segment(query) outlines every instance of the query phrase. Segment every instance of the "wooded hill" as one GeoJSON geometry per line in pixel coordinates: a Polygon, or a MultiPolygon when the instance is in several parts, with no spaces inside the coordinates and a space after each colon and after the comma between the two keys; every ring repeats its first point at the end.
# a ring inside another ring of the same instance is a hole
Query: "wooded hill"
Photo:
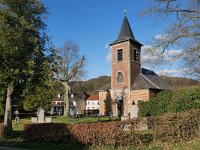
{"type": "MultiPolygon", "coordinates": [[[[78,93],[81,91],[85,91],[87,94],[92,95],[99,93],[95,90],[101,89],[100,88],[111,82],[111,77],[109,76],[101,76],[99,77],[90,79],[86,81],[80,81],[72,82],[71,85],[72,92],[75,93],[77,92],[78,93]]],[[[186,78],[178,77],[173,77],[163,76],[159,76],[163,79],[170,85],[171,89],[181,89],[192,88],[199,87],[200,89],[200,81],[195,80],[186,78]]]]}

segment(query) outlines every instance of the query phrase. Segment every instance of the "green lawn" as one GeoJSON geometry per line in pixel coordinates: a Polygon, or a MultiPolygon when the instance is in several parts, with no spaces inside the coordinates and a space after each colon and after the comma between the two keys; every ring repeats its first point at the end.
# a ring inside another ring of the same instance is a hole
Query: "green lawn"
{"type": "MultiPolygon", "coordinates": [[[[111,119],[107,116],[102,116],[100,117],[88,117],[74,118],[74,124],[83,123],[88,123],[101,122],[105,122],[110,120],[111,119]]],[[[16,131],[22,131],[23,129],[24,124],[26,124],[31,123],[31,119],[29,118],[22,118],[24,119],[20,119],[20,123],[16,127],[15,120],[12,121],[13,126],[13,130],[16,131]]],[[[53,123],[61,123],[70,124],[70,119],[69,117],[59,116],[52,116],[53,120],[53,123]]],[[[118,117],[113,117],[111,118],[112,122],[114,120],[118,120],[118,117]]]]}
{"type": "MultiPolygon", "coordinates": [[[[26,149],[35,150],[46,150],[44,149],[53,150],[57,149],[61,150],[65,150],[67,149],[74,150],[115,150],[116,148],[109,146],[94,146],[76,145],[56,144],[50,144],[35,142],[27,143],[23,142],[22,135],[23,137],[23,125],[27,123],[31,123],[31,122],[30,118],[26,118],[24,119],[20,119],[20,124],[16,128],[15,123],[13,120],[13,125],[14,135],[11,137],[0,141],[0,145],[12,147],[22,148],[26,149]]],[[[183,142],[175,144],[168,143],[166,144],[160,143],[155,146],[151,146],[150,148],[142,149],[147,150],[199,150],[200,146],[200,138],[196,138],[198,139],[191,140],[187,142],[183,142]]],[[[99,121],[97,117],[87,117],[79,118],[74,120],[74,123],[88,123],[100,121],[102,122],[107,121],[109,121],[109,117],[105,116],[107,117],[101,117],[100,116],[99,121]]],[[[53,116],[53,122],[56,123],[63,123],[70,124],[70,118],[68,118],[61,116],[53,116]]],[[[141,149],[136,149],[132,147],[127,147],[124,149],[129,150],[139,150],[141,149]]],[[[117,120],[119,118],[115,117],[111,119],[113,120],[117,120]]]]}

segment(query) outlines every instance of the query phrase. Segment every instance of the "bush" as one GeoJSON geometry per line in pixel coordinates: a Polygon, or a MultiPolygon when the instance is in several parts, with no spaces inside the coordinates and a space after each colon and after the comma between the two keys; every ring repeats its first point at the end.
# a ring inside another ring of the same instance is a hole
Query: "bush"
{"type": "Polygon", "coordinates": [[[116,147],[123,147],[127,146],[140,147],[140,148],[146,146],[147,146],[153,142],[154,138],[154,134],[152,133],[143,133],[131,131],[127,132],[123,132],[117,135],[119,136],[116,136],[116,147]]]}
{"type": "Polygon", "coordinates": [[[4,125],[0,125],[0,139],[2,139],[6,137],[7,135],[7,126],[4,125]]]}
{"type": "Polygon", "coordinates": [[[165,115],[161,116],[151,117],[148,119],[150,124],[153,131],[155,131],[155,139],[164,142],[178,142],[194,138],[199,136],[200,126],[200,110],[198,110],[192,109],[192,110],[184,112],[178,113],[169,113],[165,115]]]}
{"type": "Polygon", "coordinates": [[[133,120],[125,121],[117,121],[101,123],[81,124],[77,124],[71,125],[47,123],[41,124],[31,124],[25,125],[24,134],[24,140],[27,141],[52,142],[71,144],[99,145],[111,145],[117,147],[123,147],[127,146],[136,147],[145,147],[152,144],[156,141],[161,142],[178,142],[191,139],[199,136],[200,128],[200,109],[193,109],[187,112],[175,113],[169,113],[162,116],[154,116],[146,118],[138,118],[133,120]]]}
{"type": "Polygon", "coordinates": [[[68,125],[56,123],[52,123],[34,124],[26,124],[24,128],[24,140],[27,141],[51,142],[56,142],[74,144],[78,143],[81,144],[114,144],[115,142],[115,134],[120,128],[120,122],[115,121],[115,122],[102,123],[82,124],[68,125]]]}
{"type": "Polygon", "coordinates": [[[100,123],[84,124],[69,125],[68,128],[73,138],[70,139],[73,140],[69,143],[78,142],[82,144],[90,144],[100,145],[104,144],[109,145],[114,145],[115,143],[115,135],[122,130],[121,126],[121,122],[117,121],[113,121],[113,122],[100,123]]]}
{"type": "Polygon", "coordinates": [[[61,123],[44,123],[40,124],[26,124],[24,127],[24,141],[31,141],[48,142],[64,142],[68,141],[69,136],[69,132],[66,125],[61,123]]]}
{"type": "Polygon", "coordinates": [[[160,115],[169,112],[179,112],[188,110],[194,108],[200,108],[200,89],[191,89],[193,90],[188,90],[170,91],[163,91],[158,94],[157,97],[153,98],[146,102],[140,102],[139,105],[139,116],[144,117],[149,116],[160,115]]]}

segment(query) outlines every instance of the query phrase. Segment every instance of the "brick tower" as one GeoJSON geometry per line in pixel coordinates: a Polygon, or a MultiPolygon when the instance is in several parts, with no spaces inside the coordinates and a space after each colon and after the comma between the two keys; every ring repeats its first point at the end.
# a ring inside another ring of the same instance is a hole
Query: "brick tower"
{"type": "Polygon", "coordinates": [[[141,72],[141,67],[140,58],[141,48],[142,44],[137,41],[134,36],[127,18],[125,13],[123,21],[119,35],[117,39],[109,45],[112,47],[112,65],[111,86],[111,95],[113,102],[117,102],[112,107],[113,110],[119,114],[124,115],[128,115],[131,104],[131,88],[133,83],[141,72]],[[119,113],[119,107],[121,107],[121,111],[119,113]]]}
{"type": "Polygon", "coordinates": [[[140,43],[135,39],[129,23],[125,13],[124,18],[119,35],[117,39],[109,45],[112,47],[112,69],[111,84],[111,88],[112,90],[123,89],[129,89],[131,88],[131,84],[133,83],[140,72],[141,70],[140,58],[141,48],[142,44],[140,43]]]}
{"type": "Polygon", "coordinates": [[[100,114],[109,114],[110,110],[115,115],[126,117],[130,114],[130,117],[137,117],[138,109],[138,101],[147,101],[151,98],[155,97],[158,92],[164,89],[168,89],[168,85],[157,75],[152,71],[141,67],[141,63],[140,59],[141,49],[142,44],[136,40],[134,36],[127,18],[125,13],[123,21],[119,35],[117,39],[113,42],[110,45],[112,49],[112,63],[111,86],[110,83],[99,89],[99,98],[100,114]]]}

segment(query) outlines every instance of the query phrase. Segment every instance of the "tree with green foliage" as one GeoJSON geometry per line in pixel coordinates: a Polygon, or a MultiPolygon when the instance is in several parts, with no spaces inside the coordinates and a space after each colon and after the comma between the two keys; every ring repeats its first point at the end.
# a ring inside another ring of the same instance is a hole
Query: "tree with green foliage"
{"type": "Polygon", "coordinates": [[[79,51],[79,46],[71,41],[72,40],[69,40],[65,42],[65,43],[60,49],[54,48],[55,52],[56,55],[55,55],[54,69],[57,81],[61,82],[64,88],[64,116],[68,116],[69,112],[69,97],[70,89],[69,82],[71,81],[80,80],[85,74],[86,73],[84,69],[85,63],[85,58],[84,56],[80,56],[79,51]]]}
{"type": "MultiPolygon", "coordinates": [[[[12,100],[15,99],[15,92],[20,84],[20,92],[16,92],[20,97],[24,92],[26,97],[27,95],[26,100],[30,100],[28,97],[30,93],[28,93],[27,89],[33,93],[30,94],[38,94],[38,91],[40,91],[39,95],[44,97],[40,98],[38,95],[38,99],[43,100],[45,96],[41,95],[47,92],[42,93],[44,89],[47,90],[47,85],[45,81],[49,79],[50,73],[46,73],[46,66],[48,69],[47,57],[44,55],[47,54],[45,46],[48,39],[45,33],[46,26],[43,20],[46,16],[47,12],[46,9],[40,1],[36,0],[0,0],[0,81],[4,86],[6,90],[5,92],[6,102],[4,120],[4,125],[8,125],[8,134],[12,134],[12,118],[11,116],[12,100]],[[26,91],[23,92],[25,87],[26,91]],[[39,70],[42,69],[42,72],[39,70]]],[[[25,101],[25,107],[27,104],[25,101]]]]}
{"type": "Polygon", "coordinates": [[[29,81],[27,81],[25,88],[23,92],[23,98],[24,96],[23,105],[25,110],[32,111],[36,111],[37,108],[40,107],[44,108],[45,110],[49,110],[52,105],[52,99],[55,95],[55,87],[54,89],[55,82],[52,77],[52,70],[51,70],[49,61],[44,59],[44,60],[41,59],[40,61],[35,64],[33,70],[34,70],[34,74],[31,74],[33,75],[29,77],[29,81]],[[40,63],[42,64],[37,64],[40,63]]]}

